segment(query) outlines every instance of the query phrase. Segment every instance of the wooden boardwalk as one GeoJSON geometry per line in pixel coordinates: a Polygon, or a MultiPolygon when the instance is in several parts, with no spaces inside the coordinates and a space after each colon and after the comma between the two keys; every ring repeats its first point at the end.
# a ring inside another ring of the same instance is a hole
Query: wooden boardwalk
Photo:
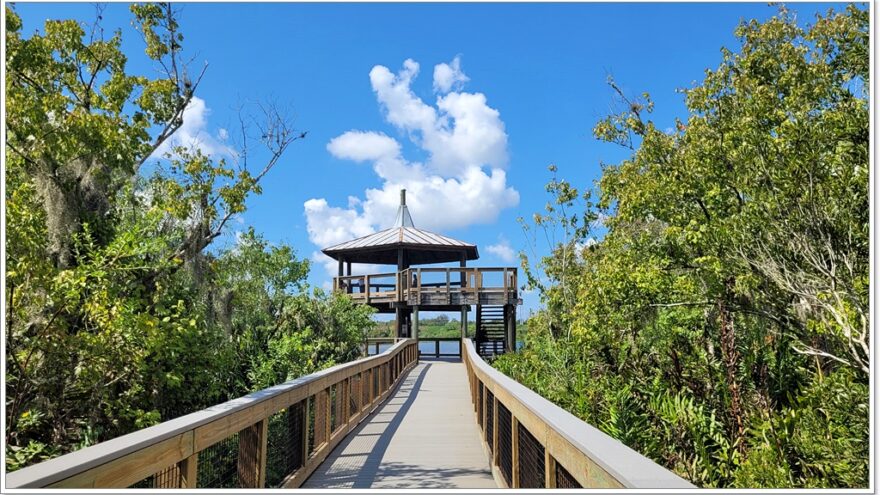
{"type": "Polygon", "coordinates": [[[480,441],[480,431],[474,419],[465,368],[458,360],[423,359],[404,379],[392,397],[345,438],[315,471],[302,487],[311,488],[497,488],[485,450],[480,441]]]}

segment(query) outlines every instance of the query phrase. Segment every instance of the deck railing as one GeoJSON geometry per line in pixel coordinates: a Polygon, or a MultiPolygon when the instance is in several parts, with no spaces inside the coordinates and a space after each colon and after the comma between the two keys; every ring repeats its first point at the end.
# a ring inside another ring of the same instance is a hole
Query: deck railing
{"type": "Polygon", "coordinates": [[[394,302],[400,300],[400,294],[397,288],[397,281],[399,277],[397,273],[377,273],[379,274],[344,276],[334,278],[334,290],[350,294],[353,299],[362,300],[367,303],[394,302]]]}
{"type": "Polygon", "coordinates": [[[398,272],[363,275],[339,276],[334,278],[334,290],[347,293],[357,301],[367,303],[405,302],[411,305],[507,304],[516,304],[518,295],[517,288],[517,269],[513,267],[428,267],[424,268],[410,268],[398,272]]]}
{"type": "MultiPolygon", "coordinates": [[[[418,337],[420,352],[421,357],[433,357],[437,358],[450,357],[460,357],[462,353],[462,340],[458,337],[418,337]],[[455,350],[451,352],[444,352],[441,342],[452,342],[456,343],[455,350]],[[421,349],[428,346],[431,349],[426,352],[421,349]],[[424,343],[432,344],[433,345],[423,346],[424,343]]],[[[364,346],[364,351],[366,355],[379,354],[381,345],[391,345],[398,339],[394,337],[371,337],[366,339],[364,346]]]]}
{"type": "Polygon", "coordinates": [[[488,452],[496,479],[506,487],[519,488],[696,488],[690,483],[557,406],[526,387],[491,367],[478,356],[471,339],[463,339],[464,350],[462,358],[466,367],[474,409],[484,444],[488,452]]]}
{"type": "Polygon", "coordinates": [[[298,487],[356,425],[388,397],[405,372],[418,362],[416,340],[404,339],[378,355],[339,365],[184,416],[7,474],[6,488],[120,488],[131,487],[154,488],[227,488],[298,487]]]}

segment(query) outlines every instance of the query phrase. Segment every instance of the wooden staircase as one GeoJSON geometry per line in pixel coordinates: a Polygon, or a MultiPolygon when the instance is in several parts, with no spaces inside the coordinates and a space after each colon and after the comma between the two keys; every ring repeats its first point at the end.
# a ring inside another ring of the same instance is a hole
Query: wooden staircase
{"type": "Polygon", "coordinates": [[[494,306],[486,305],[477,305],[477,325],[475,339],[475,346],[477,352],[484,360],[505,352],[506,346],[505,309],[503,305],[494,306]]]}

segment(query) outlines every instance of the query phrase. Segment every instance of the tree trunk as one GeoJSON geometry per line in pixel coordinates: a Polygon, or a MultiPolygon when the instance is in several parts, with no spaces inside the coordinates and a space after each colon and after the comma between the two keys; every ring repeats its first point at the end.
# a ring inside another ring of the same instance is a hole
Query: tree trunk
{"type": "Polygon", "coordinates": [[[720,339],[722,358],[725,368],[727,381],[731,399],[730,412],[740,453],[744,453],[744,426],[743,413],[740,392],[736,376],[739,362],[739,356],[736,346],[735,330],[733,316],[728,307],[733,295],[734,278],[726,279],[724,294],[718,301],[718,307],[721,333],[720,339]]]}

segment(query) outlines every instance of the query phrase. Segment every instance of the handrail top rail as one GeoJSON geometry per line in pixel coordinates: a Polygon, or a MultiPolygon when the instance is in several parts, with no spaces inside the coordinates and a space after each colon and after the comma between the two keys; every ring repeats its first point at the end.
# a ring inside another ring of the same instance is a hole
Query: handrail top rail
{"type": "Polygon", "coordinates": [[[420,267],[416,266],[407,268],[403,271],[441,272],[449,271],[462,272],[472,271],[491,272],[497,272],[518,270],[516,267],[420,267]]]}
{"type": "Polygon", "coordinates": [[[386,361],[399,349],[416,340],[413,339],[401,339],[381,353],[340,364],[264,389],[182,416],[139,430],[45,461],[6,474],[6,488],[43,487],[163,441],[248,408],[253,407],[288,392],[307,386],[336,373],[344,372],[352,368],[358,368],[375,361],[386,361]]]}
{"type": "Polygon", "coordinates": [[[382,273],[367,274],[353,275],[346,275],[333,277],[339,280],[352,279],[362,279],[368,277],[375,277],[379,278],[384,277],[396,277],[398,274],[398,272],[386,272],[382,273]]]}
{"type": "Polygon", "coordinates": [[[692,484],[617,440],[558,406],[527,387],[492,367],[478,355],[471,338],[465,338],[463,347],[469,361],[484,374],[504,389],[525,407],[611,475],[627,488],[697,488],[692,484]]]}
{"type": "Polygon", "coordinates": [[[420,267],[416,266],[407,268],[403,270],[392,272],[384,272],[367,274],[334,276],[334,278],[342,280],[345,279],[353,279],[369,277],[392,277],[404,272],[421,271],[427,273],[440,273],[448,271],[459,272],[467,272],[471,271],[478,272],[500,272],[517,270],[517,267],[427,267],[420,267]]]}

